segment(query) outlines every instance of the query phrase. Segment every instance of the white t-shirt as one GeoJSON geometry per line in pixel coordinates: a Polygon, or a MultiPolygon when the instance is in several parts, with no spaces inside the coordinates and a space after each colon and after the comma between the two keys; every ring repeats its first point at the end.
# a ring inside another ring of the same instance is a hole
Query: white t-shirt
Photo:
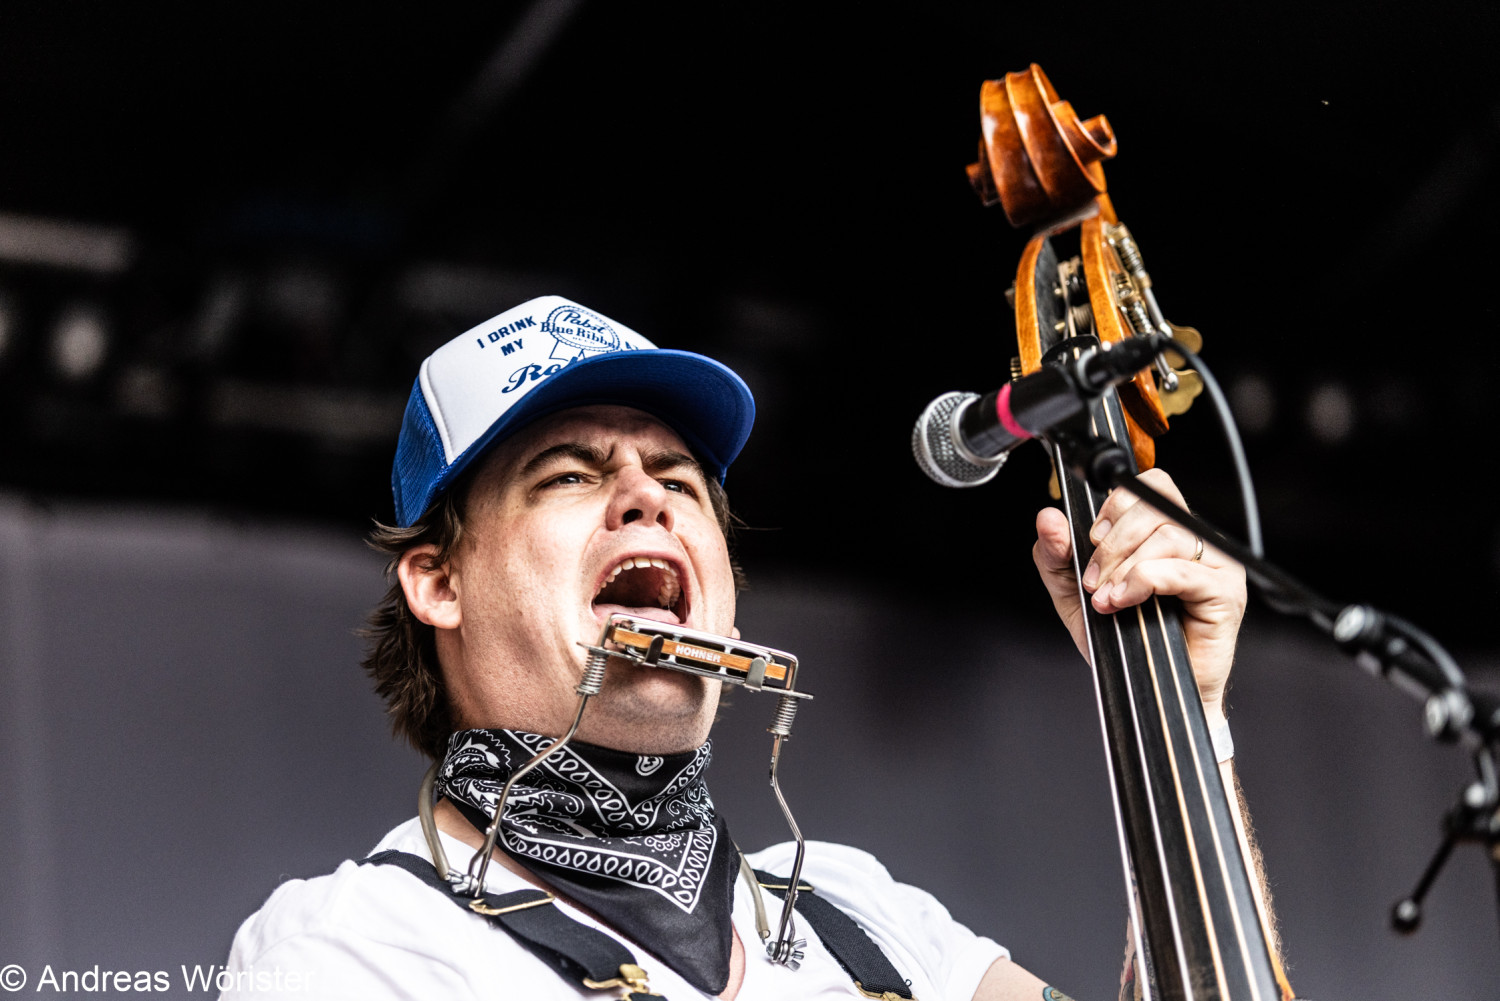
{"type": "MultiPolygon", "coordinates": [[[[526,999],[530,1001],[598,1001],[619,993],[594,991],[570,982],[489,921],[460,909],[438,892],[398,868],[345,861],[331,875],[283,883],[236,934],[226,968],[216,985],[225,999],[298,998],[526,999]]],[[[823,897],[849,913],[885,953],[919,1001],[969,1001],[989,965],[1009,952],[956,922],[931,894],[898,882],[868,853],[832,843],[810,842],[802,876],[823,897]]],[[[736,879],[733,923],[745,950],[746,970],[737,998],[754,1001],[859,997],[850,978],[827,951],[804,917],[797,920],[798,935],[808,940],[801,968],[795,971],[770,961],[756,931],[753,899],[743,879],[736,879]]],[[[705,997],[648,952],[562,901],[557,903],[568,917],[603,930],[626,945],[649,975],[651,990],[673,1001],[705,997]]],[[[391,831],[374,850],[395,849],[431,858],[415,818],[391,831]]],[[[754,868],[789,875],[795,846],[787,842],[748,856],[754,868]]],[[[502,894],[531,886],[499,865],[489,868],[486,890],[502,894]]],[[[473,850],[442,834],[449,860],[462,869],[473,850]]],[[[762,890],[773,936],[780,917],[781,898],[762,890]]]]}

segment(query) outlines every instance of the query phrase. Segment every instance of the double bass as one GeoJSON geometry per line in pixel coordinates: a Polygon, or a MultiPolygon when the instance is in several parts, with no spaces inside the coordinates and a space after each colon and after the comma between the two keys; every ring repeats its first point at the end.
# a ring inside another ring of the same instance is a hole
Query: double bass
{"type": "MultiPolygon", "coordinates": [[[[1174,598],[1162,597],[1114,614],[1099,614],[1080,590],[1126,877],[1135,954],[1149,971],[1145,995],[1180,1001],[1289,1001],[1292,997],[1248,861],[1249,845],[1240,837],[1207,726],[1174,598]]],[[[1167,334],[1196,354],[1197,332],[1165,322],[1135,238],[1121,222],[1107,193],[1102,163],[1116,154],[1117,139],[1104,116],[1082,120],[1035,63],[1027,69],[982,84],[980,158],[967,168],[970,181],[986,205],[1000,205],[1012,226],[1032,228],[1009,299],[1015,311],[1019,352],[1011,367],[1017,378],[1095,347],[1134,337],[1167,334]]],[[[1138,473],[1154,465],[1155,441],[1201,389],[1200,377],[1170,355],[1090,405],[1086,432],[1126,447],[1138,473]]],[[[1094,551],[1088,533],[1105,495],[1072,472],[1056,439],[1048,441],[1056,474],[1055,492],[1071,525],[1075,571],[1087,565],[1094,551]]]]}

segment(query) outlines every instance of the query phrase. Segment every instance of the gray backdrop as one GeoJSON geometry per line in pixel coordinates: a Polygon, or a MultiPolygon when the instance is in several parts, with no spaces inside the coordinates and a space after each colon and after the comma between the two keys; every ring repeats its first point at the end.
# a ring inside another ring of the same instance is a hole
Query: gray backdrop
{"type": "MultiPolygon", "coordinates": [[[[4,682],[0,888],[0,964],[77,969],[155,970],[222,962],[235,928],[281,880],[318,874],[366,851],[385,830],[411,815],[423,762],[388,737],[382,714],[358,667],[357,626],[382,589],[378,560],[354,538],[302,527],[242,524],[196,513],[37,507],[0,498],[0,671],[4,682]]],[[[804,711],[783,768],[787,795],[809,837],[851,842],[877,853],[898,878],[932,889],[961,920],[1009,945],[1017,959],[1084,1001],[1113,997],[1124,926],[1123,894],[1090,680],[1058,626],[912,605],[890,590],[903,582],[768,579],[753,568],[739,622],[746,637],[797,652],[816,702],[804,711]]],[[[1478,849],[1461,848],[1431,896],[1426,927],[1410,940],[1386,930],[1386,909],[1417,877],[1438,837],[1437,820],[1467,776],[1464,758],[1423,741],[1415,702],[1358,672],[1301,631],[1252,609],[1231,700],[1239,765],[1268,861],[1298,993],[1315,998],[1500,997],[1500,945],[1491,877],[1478,849]]],[[[713,790],[746,848],[785,837],[765,783],[771,699],[740,693],[720,723],[713,790]]]]}

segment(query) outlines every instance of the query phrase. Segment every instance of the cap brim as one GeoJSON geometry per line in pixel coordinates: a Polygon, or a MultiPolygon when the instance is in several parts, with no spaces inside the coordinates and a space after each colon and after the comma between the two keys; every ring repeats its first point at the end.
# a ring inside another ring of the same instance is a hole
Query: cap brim
{"type": "Polygon", "coordinates": [[[753,425],[756,406],[748,386],[734,371],[713,359],[691,352],[669,349],[649,349],[605,354],[575,361],[545,380],[497,419],[481,437],[456,457],[434,483],[430,497],[435,498],[494,443],[555,412],[581,406],[611,404],[633,407],[656,417],[673,429],[706,466],[705,472],[722,482],[729,466],[742,450],[753,425]]]}

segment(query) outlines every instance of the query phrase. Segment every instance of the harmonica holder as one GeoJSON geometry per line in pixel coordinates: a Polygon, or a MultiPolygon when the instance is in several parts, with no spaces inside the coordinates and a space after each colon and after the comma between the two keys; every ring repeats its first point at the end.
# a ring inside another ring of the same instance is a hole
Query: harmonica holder
{"type": "Polygon", "coordinates": [[[456,890],[478,899],[482,897],[486,876],[500,832],[501,817],[512,788],[516,782],[570,742],[576,733],[589,698],[601,690],[608,653],[590,648],[591,652],[585,663],[583,675],[575,690],[579,698],[572,724],[564,735],[527,761],[509,777],[498,798],[486,829],[482,846],[471,858],[467,871],[462,873],[448,868],[446,856],[441,846],[433,816],[433,793],[438,765],[434,764],[424,779],[419,794],[419,815],[434,864],[456,890]]]}
{"type": "Polygon", "coordinates": [[[587,647],[591,657],[614,657],[642,666],[664,668],[717,680],[755,692],[772,691],[779,697],[773,721],[768,731],[773,737],[769,776],[770,785],[796,844],[796,854],[776,938],[765,945],[771,960],[796,969],[803,957],[804,940],[795,939],[794,909],[805,856],[805,841],[779,785],[778,768],[784,744],[789,739],[800,700],[810,700],[812,695],[795,690],[798,658],[783,651],[651,619],[615,614],[607,621],[598,644],[587,647]]]}
{"type": "MultiPolygon", "coordinates": [[[[779,785],[778,769],[785,741],[789,740],[799,703],[813,696],[796,690],[797,657],[783,651],[651,619],[615,614],[606,622],[597,645],[580,644],[588,651],[582,678],[575,689],[579,699],[576,713],[567,732],[516,770],[506,782],[492,812],[482,847],[472,856],[466,873],[449,868],[432,813],[439,763],[429,768],[419,791],[419,817],[435,866],[457,890],[481,898],[487,871],[499,838],[504,808],[515,783],[573,740],[589,699],[601,690],[605,668],[609,658],[711,678],[755,692],[770,690],[780,697],[768,732],[773,736],[769,782],[797,847],[776,938],[765,945],[771,960],[796,969],[803,957],[804,940],[795,938],[794,910],[805,856],[805,841],[779,785]]],[[[769,940],[769,928],[761,933],[769,940]]]]}

